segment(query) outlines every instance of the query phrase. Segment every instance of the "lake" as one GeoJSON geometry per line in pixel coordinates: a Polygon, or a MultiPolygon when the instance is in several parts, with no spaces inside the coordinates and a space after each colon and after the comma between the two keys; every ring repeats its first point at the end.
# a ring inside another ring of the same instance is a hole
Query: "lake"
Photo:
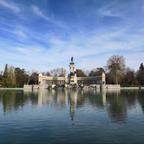
{"type": "Polygon", "coordinates": [[[59,89],[57,90],[39,90],[31,92],[32,91],[14,90],[0,90],[0,144],[19,144],[23,143],[38,144],[36,143],[45,144],[71,144],[75,143],[84,144],[94,144],[98,143],[107,144],[111,143],[122,144],[120,143],[129,144],[144,144],[144,90],[132,90],[110,91],[104,91],[102,92],[94,90],[71,90],[69,89],[65,90],[59,89]]]}

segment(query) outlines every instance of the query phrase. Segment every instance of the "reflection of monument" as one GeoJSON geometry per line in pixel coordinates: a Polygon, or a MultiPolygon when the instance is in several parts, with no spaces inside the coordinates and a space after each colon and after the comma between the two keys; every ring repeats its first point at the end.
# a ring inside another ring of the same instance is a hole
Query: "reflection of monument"
{"type": "Polygon", "coordinates": [[[102,96],[102,100],[104,107],[106,104],[106,90],[102,90],[101,92],[102,96]]]}
{"type": "Polygon", "coordinates": [[[120,91],[100,91],[88,89],[82,89],[84,90],[78,89],[59,89],[55,90],[51,89],[50,90],[42,89],[38,89],[40,90],[32,91],[11,91],[1,92],[0,95],[0,103],[1,103],[3,107],[3,111],[9,113],[13,111],[15,111],[19,109],[21,110],[21,108],[26,106],[27,108],[27,104],[44,106],[42,105],[48,105],[51,107],[57,108],[57,112],[59,113],[61,109],[68,109],[70,118],[70,119],[74,121],[75,113],[79,114],[80,112],[78,109],[83,107],[92,109],[96,107],[96,108],[106,110],[104,111],[108,112],[109,116],[112,120],[116,122],[125,120],[127,116],[127,110],[132,106],[136,106],[136,105],[138,101],[142,108],[143,108],[144,104],[142,101],[144,100],[143,95],[143,94],[144,93],[136,91],[134,94],[134,91],[126,92],[128,91],[122,91],[120,94],[120,91]]]}
{"type": "Polygon", "coordinates": [[[77,77],[76,71],[74,70],[75,68],[73,60],[73,56],[71,59],[71,61],[69,67],[70,68],[70,72],[68,76],[64,77],[55,77],[47,76],[43,76],[41,72],[39,75],[39,83],[40,87],[46,88],[47,86],[51,86],[52,84],[61,85],[69,84],[72,85],[77,85],[81,84],[86,85],[94,84],[105,85],[105,75],[104,71],[100,76],[82,77],[77,77]]]}
{"type": "Polygon", "coordinates": [[[66,108],[67,105],[69,109],[69,114],[72,121],[74,120],[75,114],[75,109],[77,109],[84,106],[84,105],[86,101],[91,105],[94,107],[96,106],[98,108],[102,109],[105,107],[111,119],[116,122],[119,121],[124,121],[126,117],[127,113],[127,93],[124,93],[124,94],[123,98],[120,94],[120,91],[103,91],[85,90],[77,90],[79,89],[73,90],[69,89],[61,90],[63,89],[55,90],[48,90],[42,89],[38,91],[38,103],[39,105],[46,104],[50,104],[50,106],[58,107],[62,108],[66,108]]]}
{"type": "Polygon", "coordinates": [[[74,103],[70,101],[70,114],[71,120],[74,120],[74,112],[75,114],[74,109],[74,103]]]}
{"type": "Polygon", "coordinates": [[[70,115],[72,122],[74,120],[75,110],[75,106],[77,105],[78,95],[78,91],[73,91],[70,93],[69,91],[69,95],[70,109],[70,115]]]}

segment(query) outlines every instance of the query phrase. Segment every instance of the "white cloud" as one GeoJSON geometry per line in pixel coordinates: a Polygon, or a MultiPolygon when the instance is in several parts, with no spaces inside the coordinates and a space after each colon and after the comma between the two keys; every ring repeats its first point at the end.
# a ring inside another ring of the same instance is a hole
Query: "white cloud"
{"type": "Polygon", "coordinates": [[[16,26],[18,27],[16,27],[12,29],[0,28],[1,31],[7,32],[12,34],[16,36],[17,36],[18,39],[22,39],[20,38],[24,39],[28,38],[28,34],[27,36],[26,32],[23,32],[28,30],[22,27],[16,26]]]}
{"type": "Polygon", "coordinates": [[[21,47],[17,47],[13,49],[15,50],[19,53],[17,54],[29,56],[31,57],[33,55],[37,55],[38,53],[42,53],[43,50],[42,49],[44,48],[40,47],[40,48],[36,46],[28,47],[30,46],[24,46],[22,45],[21,47]]]}
{"type": "MultiPolygon", "coordinates": [[[[51,23],[53,27],[52,31],[46,30],[44,33],[41,27],[42,31],[35,31],[31,27],[27,27],[27,20],[24,26],[20,26],[18,19],[15,24],[8,23],[10,24],[5,27],[0,27],[0,31],[7,33],[6,37],[0,36],[0,64],[7,63],[15,65],[18,64],[24,64],[26,69],[32,69],[34,68],[40,71],[47,70],[53,67],[59,67],[63,66],[68,69],[69,60],[71,56],[74,56],[76,62],[76,66],[85,69],[90,69],[96,67],[104,66],[107,60],[110,56],[114,54],[118,54],[126,56],[129,65],[133,68],[137,67],[142,60],[144,61],[144,57],[143,56],[144,52],[142,49],[144,45],[143,41],[144,33],[143,35],[144,29],[139,29],[138,25],[135,26],[131,21],[127,21],[127,19],[124,19],[125,23],[123,25],[114,27],[107,27],[107,24],[103,24],[99,27],[93,21],[93,27],[95,24],[95,30],[91,31],[90,26],[83,18],[89,16],[93,16],[93,9],[86,10],[87,12],[91,12],[87,15],[81,14],[79,10],[74,13],[78,15],[82,24],[76,21],[68,24],[68,31],[66,25],[67,21],[64,23],[58,20],[58,14],[56,19],[53,14],[52,18],[46,9],[40,9],[40,7],[33,5],[32,7],[28,7],[24,10],[25,14],[21,13],[22,17],[27,15],[31,10],[35,15],[35,17],[31,16],[32,25],[35,21],[35,18],[39,19],[40,18],[44,20],[43,22],[45,25],[51,23]],[[55,29],[55,25],[64,28],[65,28],[62,32],[55,29]],[[133,31],[132,25],[136,27],[136,32],[132,33],[133,31]],[[68,38],[63,34],[68,33],[68,38]],[[73,27],[76,25],[77,26],[77,30],[73,27]],[[65,39],[60,38],[58,37],[64,37],[65,39]],[[85,28],[83,31],[83,24],[85,28]],[[131,31],[131,34],[127,33],[131,31]],[[141,34],[139,35],[139,31],[141,34]]],[[[119,3],[111,3],[102,7],[98,9],[94,8],[94,17],[95,13],[100,16],[100,20],[105,16],[120,17],[125,18],[129,13],[126,7],[124,12],[122,6],[116,5],[119,3]],[[125,12],[127,14],[125,17],[125,12]]],[[[20,8],[14,3],[10,0],[0,0],[0,5],[13,11],[17,13],[20,12],[20,8]]],[[[135,17],[131,17],[136,21],[137,20],[135,17]]],[[[75,18],[72,16],[72,21],[75,18]]],[[[25,7],[23,4],[23,10],[25,7]]]]}
{"type": "Polygon", "coordinates": [[[122,17],[121,12],[118,11],[118,7],[117,9],[114,8],[118,6],[116,5],[118,5],[116,1],[110,3],[106,5],[104,5],[104,6],[99,8],[98,11],[97,11],[100,16],[104,16],[115,17],[122,17]]]}
{"type": "Polygon", "coordinates": [[[14,49],[18,51],[16,52],[18,52],[25,55],[31,55],[31,50],[21,47],[16,48],[14,49]]]}
{"type": "Polygon", "coordinates": [[[144,61],[143,57],[139,57],[140,53],[142,56],[143,52],[138,51],[142,49],[143,45],[143,35],[133,34],[133,35],[128,33],[128,28],[123,29],[114,29],[110,31],[108,30],[102,32],[98,34],[94,31],[88,34],[84,33],[80,35],[71,34],[71,38],[68,40],[64,40],[60,39],[55,36],[50,36],[39,33],[34,32],[30,30],[29,31],[30,34],[26,42],[28,41],[28,44],[23,43],[23,45],[18,43],[19,44],[12,45],[11,43],[4,41],[9,46],[3,46],[0,43],[0,47],[6,47],[14,51],[0,50],[0,57],[6,56],[2,59],[6,62],[7,60],[11,61],[15,65],[14,61],[18,61],[15,63],[24,63],[29,70],[34,68],[40,71],[45,71],[55,67],[59,67],[62,66],[68,69],[69,58],[73,55],[76,61],[76,66],[84,69],[91,69],[97,67],[101,67],[105,66],[107,60],[110,56],[114,54],[118,54],[126,56],[126,60],[131,61],[127,64],[133,68],[137,68],[142,59],[144,61]],[[50,46],[48,47],[45,45],[37,43],[37,38],[43,43],[46,43],[50,46]],[[31,38],[36,40],[31,42],[31,38]],[[132,61],[136,58],[136,62],[132,61]],[[123,53],[119,53],[120,50],[123,53]],[[131,54],[129,53],[133,53],[133,55],[131,54]]]}
{"type": "Polygon", "coordinates": [[[27,38],[27,36],[23,31],[17,30],[13,32],[15,33],[15,34],[21,37],[26,38],[27,38]]]}
{"type": "Polygon", "coordinates": [[[34,13],[38,16],[51,23],[55,24],[57,26],[67,29],[68,27],[62,22],[54,19],[44,14],[39,8],[40,7],[38,7],[34,5],[32,7],[34,13]]]}
{"type": "Polygon", "coordinates": [[[98,11],[99,14],[103,16],[107,16],[116,17],[121,17],[121,14],[120,14],[116,12],[112,11],[112,9],[102,8],[101,7],[98,11]]]}
{"type": "Polygon", "coordinates": [[[6,3],[6,0],[0,0],[0,5],[13,11],[13,12],[18,13],[20,12],[20,8],[15,4],[7,1],[6,3]]]}
{"type": "Polygon", "coordinates": [[[32,8],[35,14],[48,21],[52,21],[51,20],[48,16],[45,16],[41,10],[36,6],[33,5],[32,8]]]}

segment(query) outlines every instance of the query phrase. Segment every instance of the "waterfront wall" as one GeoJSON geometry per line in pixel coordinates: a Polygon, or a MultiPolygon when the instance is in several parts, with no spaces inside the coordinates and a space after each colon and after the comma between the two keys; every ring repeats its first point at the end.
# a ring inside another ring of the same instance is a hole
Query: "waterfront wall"
{"type": "Polygon", "coordinates": [[[132,89],[130,90],[139,89],[144,89],[144,87],[121,87],[121,89],[130,89],[128,90],[132,89]]]}
{"type": "Polygon", "coordinates": [[[39,85],[24,85],[24,89],[33,89],[31,88],[35,89],[38,89],[39,87],[39,85]]]}
{"type": "MultiPolygon", "coordinates": [[[[43,89],[48,88],[48,85],[44,84],[46,85],[24,85],[24,89],[40,89],[38,88],[42,89],[41,88],[43,89]]],[[[120,85],[114,85],[108,84],[106,85],[102,85],[102,89],[120,89],[121,88],[120,85]]],[[[99,84],[91,84],[93,85],[85,86],[84,85],[84,89],[90,88],[94,88],[99,89],[101,88],[101,85],[99,84]]],[[[69,88],[68,86],[67,88],[69,88]]]]}
{"type": "Polygon", "coordinates": [[[24,89],[32,89],[32,86],[34,90],[35,89],[44,88],[44,89],[48,88],[48,85],[46,84],[44,85],[24,85],[24,89]]]}
{"type": "Polygon", "coordinates": [[[24,85],[24,89],[32,89],[32,85],[24,85]]]}
{"type": "Polygon", "coordinates": [[[105,89],[120,89],[121,88],[120,85],[116,84],[106,84],[105,87],[105,89]]]}

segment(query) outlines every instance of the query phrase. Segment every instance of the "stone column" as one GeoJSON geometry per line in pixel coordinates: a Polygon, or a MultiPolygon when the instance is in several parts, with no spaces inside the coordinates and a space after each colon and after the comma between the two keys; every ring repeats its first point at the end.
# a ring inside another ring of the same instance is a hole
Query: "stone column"
{"type": "Polygon", "coordinates": [[[71,59],[70,66],[70,73],[74,74],[74,64],[73,59],[71,59]]]}
{"type": "Polygon", "coordinates": [[[106,83],[106,77],[104,72],[102,72],[102,84],[105,85],[106,83]]]}
{"type": "Polygon", "coordinates": [[[74,83],[77,84],[77,75],[75,71],[74,78],[74,83]]]}
{"type": "Polygon", "coordinates": [[[101,81],[101,90],[105,89],[106,79],[105,74],[106,73],[102,72],[101,81]]]}
{"type": "Polygon", "coordinates": [[[42,78],[42,73],[39,73],[38,80],[38,82],[41,86],[43,81],[42,78]]]}

